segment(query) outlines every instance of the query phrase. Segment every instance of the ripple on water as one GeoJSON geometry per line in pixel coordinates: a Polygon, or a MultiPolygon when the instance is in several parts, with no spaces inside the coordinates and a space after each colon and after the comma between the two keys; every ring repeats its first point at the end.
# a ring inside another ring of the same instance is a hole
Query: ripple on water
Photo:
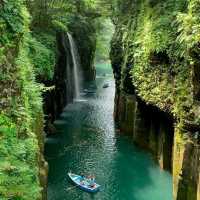
{"type": "Polygon", "coordinates": [[[113,117],[114,87],[114,82],[111,78],[109,82],[110,86],[106,90],[102,88],[105,78],[98,79],[98,88],[95,95],[89,95],[84,97],[87,101],[81,102],[77,102],[66,107],[61,119],[56,121],[55,125],[58,130],[63,132],[55,140],[47,139],[46,148],[46,158],[49,162],[48,200],[172,200],[172,182],[170,174],[162,170],[156,165],[148,154],[134,146],[128,137],[119,135],[119,131],[115,131],[113,117]],[[83,173],[87,175],[95,173],[97,181],[102,185],[102,191],[93,195],[83,192],[72,185],[67,176],[69,169],[76,173],[83,173]]]}

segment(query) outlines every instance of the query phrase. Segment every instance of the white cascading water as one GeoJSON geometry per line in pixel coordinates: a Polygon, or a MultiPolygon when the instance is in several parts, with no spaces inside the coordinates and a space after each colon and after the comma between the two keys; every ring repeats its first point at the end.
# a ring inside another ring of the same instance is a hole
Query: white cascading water
{"type": "Polygon", "coordinates": [[[80,79],[81,81],[80,77],[81,73],[80,72],[80,64],[79,62],[80,58],[79,56],[77,47],[73,38],[70,33],[66,33],[68,34],[68,37],[70,45],[70,49],[72,57],[73,62],[73,66],[74,74],[73,72],[74,79],[75,95],[75,99],[78,99],[80,96],[80,79]]]}

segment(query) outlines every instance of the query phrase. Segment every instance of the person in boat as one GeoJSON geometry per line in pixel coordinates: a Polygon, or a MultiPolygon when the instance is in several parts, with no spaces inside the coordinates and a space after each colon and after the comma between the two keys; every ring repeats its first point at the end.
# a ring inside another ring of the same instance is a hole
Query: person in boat
{"type": "Polygon", "coordinates": [[[95,177],[94,176],[90,176],[89,183],[89,185],[91,188],[95,187],[96,183],[95,185],[95,177]]]}
{"type": "Polygon", "coordinates": [[[86,184],[84,183],[85,177],[82,173],[81,175],[80,184],[82,185],[86,184]]]}
{"type": "Polygon", "coordinates": [[[82,173],[80,176],[81,176],[81,179],[85,179],[85,177],[82,173]]]}

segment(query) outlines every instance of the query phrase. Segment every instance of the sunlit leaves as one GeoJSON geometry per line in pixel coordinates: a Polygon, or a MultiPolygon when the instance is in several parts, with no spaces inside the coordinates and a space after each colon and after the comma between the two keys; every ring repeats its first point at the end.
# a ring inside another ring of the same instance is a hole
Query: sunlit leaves
{"type": "Polygon", "coordinates": [[[0,67],[1,73],[0,77],[1,93],[0,97],[1,101],[0,118],[0,193],[0,199],[4,200],[11,199],[18,199],[22,200],[39,199],[41,198],[41,190],[38,175],[38,156],[39,148],[34,129],[37,126],[35,120],[42,111],[41,89],[40,85],[35,83],[35,71],[28,55],[28,46],[27,41],[25,38],[29,31],[29,16],[22,0],[6,0],[4,6],[4,7],[0,9],[0,31],[1,35],[0,44],[0,67]]]}
{"type": "Polygon", "coordinates": [[[144,0],[142,1],[121,1],[118,10],[119,15],[116,32],[119,31],[123,34],[122,44],[124,48],[124,58],[122,67],[132,66],[131,74],[136,91],[139,96],[147,102],[157,106],[163,110],[170,112],[176,117],[184,119],[194,120],[194,114],[186,111],[191,110],[194,105],[194,100],[192,82],[192,66],[199,64],[199,60],[200,24],[199,16],[200,4],[198,0],[193,0],[189,2],[185,0],[173,1],[174,0],[160,1],[150,1],[144,0]],[[122,12],[125,8],[126,12],[122,12]]]}

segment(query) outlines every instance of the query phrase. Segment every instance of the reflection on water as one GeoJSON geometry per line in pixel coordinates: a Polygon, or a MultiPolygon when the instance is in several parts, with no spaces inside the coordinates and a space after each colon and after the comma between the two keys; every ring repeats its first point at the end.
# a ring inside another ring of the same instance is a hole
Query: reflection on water
{"type": "Polygon", "coordinates": [[[154,163],[149,154],[135,147],[128,137],[119,134],[114,128],[113,113],[114,91],[114,82],[111,76],[98,76],[97,83],[98,88],[95,93],[84,95],[84,101],[77,101],[67,107],[63,113],[60,119],[56,121],[56,126],[59,133],[55,136],[46,140],[46,159],[48,160],[50,169],[49,172],[48,195],[48,200],[137,200],[172,200],[172,182],[170,174],[159,169],[159,167],[154,163]],[[72,185],[67,176],[69,170],[78,174],[83,173],[87,175],[91,174],[95,174],[98,183],[102,185],[102,191],[96,194],[89,194],[80,190],[72,185]],[[109,83],[110,87],[103,89],[104,83],[109,83]]]}

